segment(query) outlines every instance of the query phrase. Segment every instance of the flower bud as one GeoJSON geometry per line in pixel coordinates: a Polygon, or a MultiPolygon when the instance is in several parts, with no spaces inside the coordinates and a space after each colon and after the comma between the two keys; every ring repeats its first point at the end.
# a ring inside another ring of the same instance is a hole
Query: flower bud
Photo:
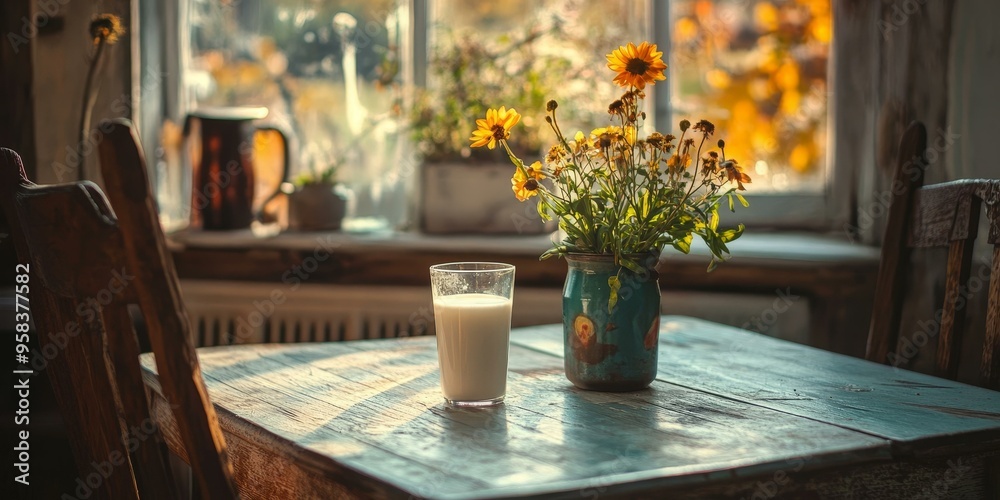
{"type": "Polygon", "coordinates": [[[725,148],[725,141],[721,139],[719,139],[717,144],[719,148],[725,148]]]}
{"type": "Polygon", "coordinates": [[[690,126],[690,121],[686,119],[685,119],[680,122],[680,128],[682,132],[685,132],[690,126]]]}
{"type": "Polygon", "coordinates": [[[554,100],[549,100],[546,105],[546,110],[549,112],[553,111],[558,107],[558,103],[554,100]]]}
{"type": "Polygon", "coordinates": [[[552,120],[551,116],[545,116],[545,121],[550,124],[552,123],[552,120]]]}

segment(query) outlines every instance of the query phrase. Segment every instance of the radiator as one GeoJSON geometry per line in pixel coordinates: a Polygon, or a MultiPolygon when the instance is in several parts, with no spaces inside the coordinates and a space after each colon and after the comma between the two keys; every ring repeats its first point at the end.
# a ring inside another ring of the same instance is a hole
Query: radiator
{"type": "MultiPolygon", "coordinates": [[[[210,346],[243,343],[274,342],[278,343],[330,341],[385,338],[433,334],[432,298],[429,287],[348,286],[303,284],[295,288],[285,284],[182,280],[181,285],[182,294],[193,328],[193,341],[196,346],[210,346]]],[[[517,288],[514,297],[512,325],[516,327],[561,322],[561,297],[558,290],[546,289],[517,288]]]]}
{"type": "MultiPolygon", "coordinates": [[[[198,347],[246,343],[291,343],[386,338],[433,334],[433,312],[429,287],[351,286],[301,284],[296,288],[285,284],[242,282],[182,280],[181,285],[182,295],[193,327],[191,340],[198,347]]],[[[665,314],[682,314],[740,327],[747,327],[772,336],[803,343],[807,341],[809,313],[807,300],[801,300],[775,311],[776,295],[727,294],[701,292],[663,291],[660,311],[665,314]],[[763,317],[765,321],[752,321],[763,317]]],[[[512,326],[517,327],[561,322],[561,290],[517,287],[514,296],[512,326]]]]}

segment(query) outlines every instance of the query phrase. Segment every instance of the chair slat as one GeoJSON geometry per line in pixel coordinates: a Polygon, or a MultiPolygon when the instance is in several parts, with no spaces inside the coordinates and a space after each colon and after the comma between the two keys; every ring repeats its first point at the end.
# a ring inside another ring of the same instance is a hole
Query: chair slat
{"type": "Polygon", "coordinates": [[[905,271],[910,256],[909,247],[906,243],[910,230],[908,214],[912,206],[913,194],[923,183],[924,154],[926,150],[927,136],[924,126],[914,122],[905,132],[899,148],[897,169],[888,217],[889,222],[883,239],[875,295],[874,311],[878,314],[873,315],[866,353],[866,359],[886,364],[890,352],[896,348],[902,309],[902,305],[897,299],[903,295],[905,271]]]}
{"type": "Polygon", "coordinates": [[[224,439],[201,376],[196,353],[190,341],[190,324],[181,297],[175,269],[158,221],[155,201],[150,192],[144,157],[129,122],[116,121],[101,124],[106,134],[99,148],[103,175],[114,206],[119,207],[119,224],[130,237],[124,239],[125,253],[136,272],[138,302],[146,314],[149,335],[165,396],[174,408],[191,465],[205,498],[218,499],[237,497],[232,468],[227,456],[224,439]]]}
{"type": "MultiPolygon", "coordinates": [[[[953,241],[950,246],[946,271],[946,280],[945,295],[939,331],[936,361],[938,375],[952,379],[957,378],[966,315],[965,298],[963,294],[967,292],[967,287],[974,249],[975,227],[972,228],[972,238],[953,241]]],[[[970,223],[978,224],[978,203],[975,203],[977,210],[974,217],[965,222],[970,223]]]]}
{"type": "Polygon", "coordinates": [[[169,452],[163,440],[156,431],[155,421],[151,417],[146,399],[140,364],[138,342],[127,306],[122,303],[115,303],[101,309],[101,316],[106,329],[107,346],[106,351],[113,369],[113,375],[119,394],[134,396],[121,398],[123,419],[130,438],[129,446],[139,486],[145,498],[170,500],[179,498],[169,467],[169,452]]]}
{"type": "Polygon", "coordinates": [[[993,251],[987,318],[983,353],[981,367],[981,385],[996,390],[1000,390],[1000,245],[995,245],[993,251]]]}

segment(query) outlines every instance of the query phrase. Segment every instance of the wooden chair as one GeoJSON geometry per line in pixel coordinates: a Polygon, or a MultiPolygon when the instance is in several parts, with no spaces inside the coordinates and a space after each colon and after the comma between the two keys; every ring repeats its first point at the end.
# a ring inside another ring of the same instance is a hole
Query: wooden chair
{"type": "Polygon", "coordinates": [[[30,301],[44,367],[51,381],[67,425],[81,479],[93,490],[92,498],[180,498],[165,448],[151,415],[138,361],[139,350],[129,305],[136,305],[145,320],[162,387],[178,426],[202,499],[237,498],[237,490],[222,433],[202,379],[195,351],[190,342],[188,320],[179,294],[177,277],[158,222],[143,156],[128,122],[102,124],[107,133],[100,145],[100,158],[112,205],[95,183],[85,182],[40,187],[27,180],[18,154],[0,148],[0,199],[21,263],[30,265],[30,301]]]}
{"type": "Polygon", "coordinates": [[[896,353],[905,289],[905,274],[912,249],[944,247],[948,248],[944,303],[941,307],[937,342],[936,369],[939,376],[955,379],[958,372],[962,335],[966,317],[966,298],[973,255],[974,242],[977,236],[981,208],[985,203],[990,225],[988,242],[993,248],[985,338],[980,364],[980,385],[1000,391],[1000,180],[966,179],[923,187],[927,134],[923,125],[914,122],[906,131],[901,142],[876,287],[876,296],[866,355],[869,360],[898,365],[900,354],[896,353]]]}

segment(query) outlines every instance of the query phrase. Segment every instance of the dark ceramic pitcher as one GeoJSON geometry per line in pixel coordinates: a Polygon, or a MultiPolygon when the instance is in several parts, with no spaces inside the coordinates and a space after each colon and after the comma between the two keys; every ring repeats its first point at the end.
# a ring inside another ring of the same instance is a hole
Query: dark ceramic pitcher
{"type": "Polygon", "coordinates": [[[253,123],[267,115],[268,109],[261,107],[201,108],[188,116],[185,125],[185,135],[191,131],[191,118],[196,119],[200,127],[200,147],[195,147],[192,162],[192,225],[207,230],[231,230],[248,228],[258,215],[254,209],[255,185],[259,172],[255,170],[253,142],[255,133],[262,130],[273,130],[281,136],[284,149],[284,158],[280,180],[258,206],[262,207],[279,192],[281,182],[287,180],[289,167],[289,143],[286,134],[278,128],[253,123]]]}

